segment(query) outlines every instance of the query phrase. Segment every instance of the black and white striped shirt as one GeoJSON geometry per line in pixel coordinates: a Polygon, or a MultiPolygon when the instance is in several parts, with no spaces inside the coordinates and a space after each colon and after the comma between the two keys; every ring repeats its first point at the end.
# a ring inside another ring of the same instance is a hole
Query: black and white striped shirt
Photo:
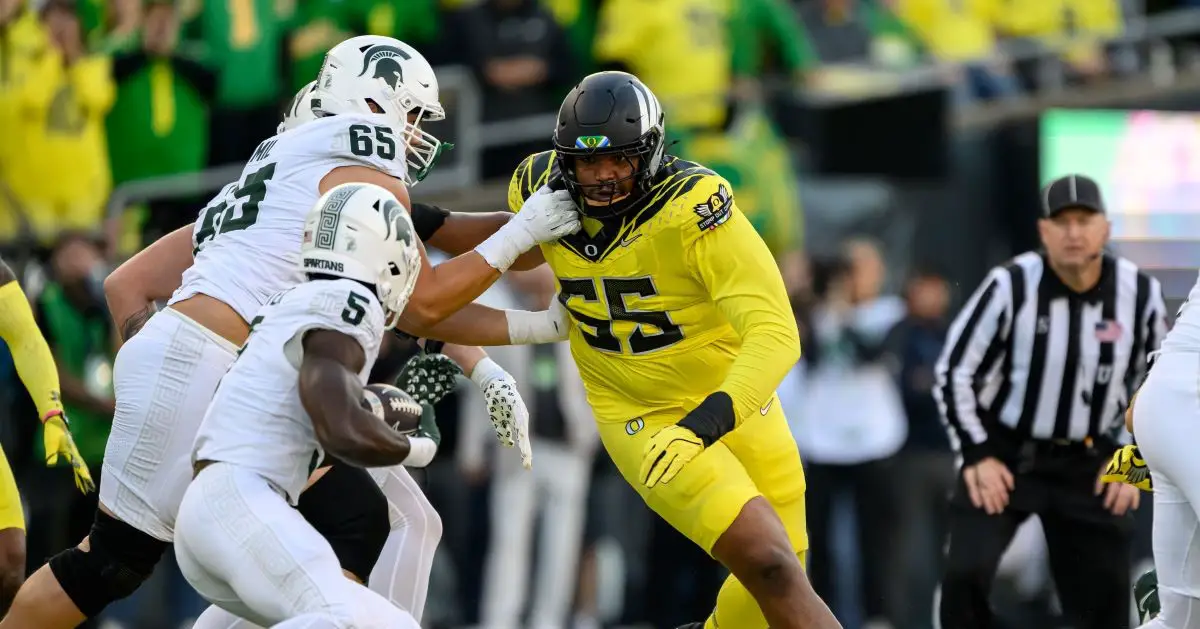
{"type": "Polygon", "coordinates": [[[1071,291],[1048,267],[1042,253],[1028,252],[993,270],[952,324],[947,342],[937,365],[934,392],[952,439],[967,465],[992,454],[988,432],[1002,425],[1024,439],[1081,441],[1085,438],[1116,434],[1132,388],[1146,368],[1148,354],[1157,348],[1166,332],[1165,309],[1160,282],[1139,270],[1130,260],[1104,255],[1101,279],[1096,287],[1082,294],[1071,291]]]}

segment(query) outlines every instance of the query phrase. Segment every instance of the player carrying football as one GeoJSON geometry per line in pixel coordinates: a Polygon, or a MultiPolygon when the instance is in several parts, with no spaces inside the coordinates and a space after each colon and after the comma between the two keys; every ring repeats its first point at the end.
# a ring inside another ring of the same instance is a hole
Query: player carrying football
{"type": "Polygon", "coordinates": [[[804,477],[799,455],[773,391],[800,356],[798,334],[781,277],[769,250],[735,204],[730,184],[710,170],[664,153],[664,115],[656,98],[638,78],[619,71],[589,75],[569,93],[560,109],[552,151],[531,155],[516,169],[509,190],[509,208],[515,212],[545,184],[565,186],[584,214],[582,230],[540,247],[558,279],[561,301],[574,321],[569,338],[606,449],[625,478],[653,510],[731,570],[705,629],[828,629],[840,625],[811,588],[801,566],[807,544],[804,504],[804,477]]]}
{"type": "MultiPolygon", "coordinates": [[[[19,375],[33,399],[42,422],[48,465],[56,465],[61,455],[74,469],[77,486],[85,493],[95,490],[93,480],[70,435],[62,407],[58,375],[53,356],[37,325],[27,299],[10,268],[0,258],[0,335],[12,355],[19,375]]],[[[25,576],[25,524],[21,502],[12,471],[2,450],[0,450],[0,613],[6,612],[25,576]]]]}
{"type": "MultiPolygon", "coordinates": [[[[443,118],[435,73],[418,51],[391,37],[361,36],[344,41],[329,51],[309,101],[316,119],[263,141],[249,158],[241,178],[225,187],[201,212],[194,226],[172,232],[135,256],[106,280],[106,296],[125,340],[113,367],[116,413],[106,449],[97,515],[87,539],[53,557],[21,587],[0,629],[67,629],[97,615],[111,602],[128,596],[148,577],[173,539],[176,512],[192,474],[188,461],[196,431],[213,393],[248,334],[256,312],[270,296],[303,280],[299,260],[305,218],[318,197],[345,183],[372,183],[388,191],[406,208],[410,204],[407,189],[429,172],[440,150],[441,142],[420,127],[424,121],[443,118]],[[155,313],[154,302],[169,297],[167,308],[155,313]]],[[[502,327],[503,343],[559,341],[562,325],[559,314],[493,310],[470,302],[537,243],[578,228],[577,210],[548,192],[532,199],[521,219],[507,221],[473,252],[431,267],[420,242],[421,270],[403,318],[406,331],[472,346],[476,315],[486,316],[491,328],[502,327]]],[[[456,220],[452,233],[471,224],[456,220]]]]}

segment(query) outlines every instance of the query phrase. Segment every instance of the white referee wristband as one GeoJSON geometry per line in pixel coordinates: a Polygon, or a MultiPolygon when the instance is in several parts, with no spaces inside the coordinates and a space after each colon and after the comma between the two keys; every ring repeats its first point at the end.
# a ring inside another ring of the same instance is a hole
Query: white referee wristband
{"type": "Polygon", "coordinates": [[[407,467],[422,468],[429,465],[437,454],[438,446],[431,438],[417,436],[409,436],[410,452],[403,462],[403,465],[407,467]]]}
{"type": "Polygon", "coordinates": [[[512,220],[476,247],[475,251],[492,267],[503,273],[509,269],[521,255],[535,246],[537,242],[521,222],[512,220]]]}
{"type": "Polygon", "coordinates": [[[505,370],[489,357],[485,357],[477,362],[469,377],[472,382],[482,390],[491,382],[495,380],[509,375],[505,370]]]}

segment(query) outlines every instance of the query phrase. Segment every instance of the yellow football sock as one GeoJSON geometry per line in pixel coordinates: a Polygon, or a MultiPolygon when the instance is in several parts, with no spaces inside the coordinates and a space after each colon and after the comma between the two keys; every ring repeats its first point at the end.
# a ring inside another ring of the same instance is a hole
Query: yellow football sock
{"type": "Polygon", "coordinates": [[[718,594],[715,608],[713,614],[705,621],[705,629],[768,629],[768,624],[756,601],[744,586],[731,574],[725,581],[718,594]]]}
{"type": "Polygon", "coordinates": [[[27,298],[15,280],[0,287],[0,336],[8,346],[20,377],[36,404],[40,417],[44,418],[52,411],[62,411],[59,379],[53,356],[36,323],[27,298]]]}
{"type": "MultiPolygon", "coordinates": [[[[718,594],[716,605],[713,613],[705,622],[704,629],[768,629],[768,624],[756,601],[746,588],[731,574],[725,581],[718,594]]],[[[799,552],[798,557],[802,567],[805,566],[806,552],[799,552]]]]}

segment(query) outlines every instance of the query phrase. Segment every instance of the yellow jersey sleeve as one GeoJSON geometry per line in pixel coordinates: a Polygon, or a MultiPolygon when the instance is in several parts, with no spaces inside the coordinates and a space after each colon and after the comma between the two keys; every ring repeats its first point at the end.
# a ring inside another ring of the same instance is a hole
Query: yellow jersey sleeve
{"type": "Polygon", "coordinates": [[[783,281],[773,256],[763,240],[735,204],[729,184],[720,177],[712,176],[692,189],[686,201],[694,212],[695,224],[683,226],[683,249],[693,274],[705,286],[712,301],[741,339],[741,347],[719,390],[728,393],[733,400],[738,425],[756,414],[771,398],[780,382],[800,357],[800,344],[798,330],[783,281]]]}
{"type": "Polygon", "coordinates": [[[508,207],[511,212],[517,213],[523,205],[525,200],[544,184],[548,179],[553,163],[553,151],[547,151],[530,155],[523,160],[514,171],[508,187],[508,207]]]}
{"type": "Polygon", "coordinates": [[[39,329],[26,296],[16,281],[11,281],[0,287],[0,336],[8,346],[20,377],[35,403],[40,416],[44,420],[52,411],[62,412],[59,378],[53,355],[39,329]]]}

